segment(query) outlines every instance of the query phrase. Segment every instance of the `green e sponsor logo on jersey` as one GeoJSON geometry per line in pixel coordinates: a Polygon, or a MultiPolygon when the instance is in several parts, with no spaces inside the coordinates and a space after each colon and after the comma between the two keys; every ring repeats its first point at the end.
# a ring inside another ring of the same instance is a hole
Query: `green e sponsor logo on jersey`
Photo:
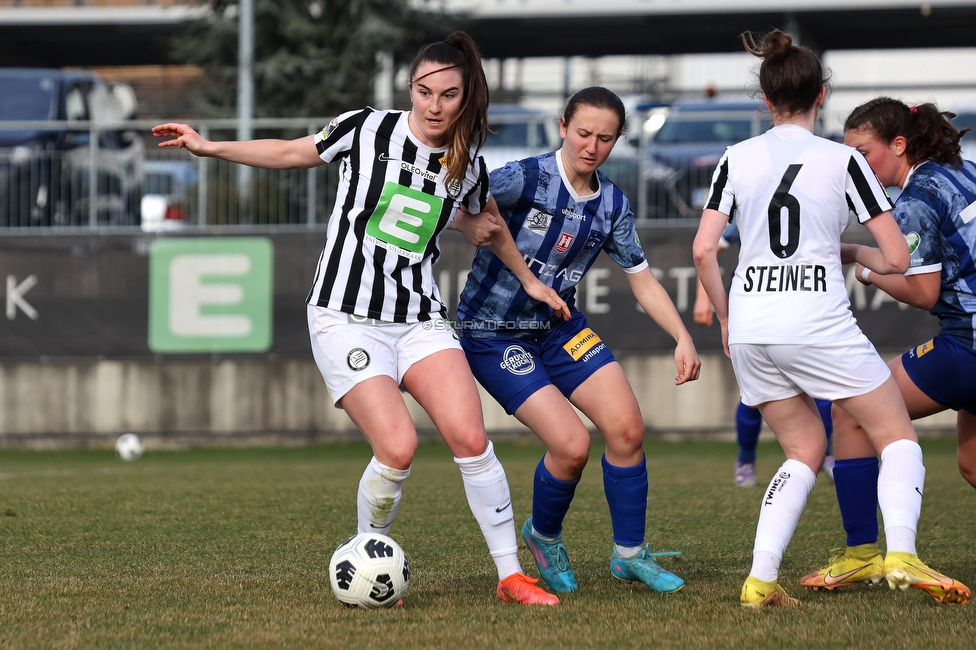
{"type": "Polygon", "coordinates": [[[156,353],[266,352],[272,345],[273,245],[267,238],[247,237],[220,238],[202,237],[194,238],[156,239],[150,247],[148,346],[156,353]]]}
{"type": "Polygon", "coordinates": [[[415,261],[421,260],[426,249],[434,234],[443,205],[443,199],[393,182],[386,182],[376,208],[366,227],[366,241],[391,251],[415,261]]]}
{"type": "Polygon", "coordinates": [[[914,254],[920,244],[921,239],[919,234],[913,231],[905,235],[906,242],[908,246],[910,254],[914,254]]]}

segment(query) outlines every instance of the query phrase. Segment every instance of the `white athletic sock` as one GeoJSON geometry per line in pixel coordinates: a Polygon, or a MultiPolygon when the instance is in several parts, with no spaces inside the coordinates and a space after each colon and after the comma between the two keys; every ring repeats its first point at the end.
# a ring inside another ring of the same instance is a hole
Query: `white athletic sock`
{"type": "Polygon", "coordinates": [[[779,565],[817,478],[810,468],[800,461],[788,459],[781,466],[774,476],[764,493],[756,535],[753,564],[750,572],[751,576],[767,582],[775,582],[778,577],[779,565]]]}
{"type": "Polygon", "coordinates": [[[638,556],[643,548],[642,546],[631,547],[627,546],[622,546],[618,544],[615,544],[615,549],[619,558],[628,559],[638,556]]]}
{"type": "Polygon", "coordinates": [[[401,470],[386,466],[373,457],[364,472],[360,482],[357,499],[358,513],[358,529],[360,533],[374,532],[389,535],[402,496],[402,483],[410,475],[410,468],[401,470]]]}
{"type": "Polygon", "coordinates": [[[881,453],[882,464],[880,470],[878,482],[878,498],[885,530],[887,550],[915,554],[917,524],[920,514],[925,474],[921,449],[917,442],[909,440],[898,440],[886,446],[881,453]]]}
{"type": "Polygon", "coordinates": [[[521,571],[517,555],[517,545],[510,491],[504,470],[493,451],[493,445],[490,440],[486,450],[481,456],[454,459],[460,469],[469,506],[480,526],[497,569],[500,580],[521,571]]]}

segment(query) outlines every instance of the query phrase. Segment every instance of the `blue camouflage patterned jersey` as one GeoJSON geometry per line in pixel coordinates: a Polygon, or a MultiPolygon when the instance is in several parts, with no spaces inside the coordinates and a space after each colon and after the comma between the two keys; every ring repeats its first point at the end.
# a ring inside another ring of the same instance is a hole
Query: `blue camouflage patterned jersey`
{"type": "MultiPolygon", "coordinates": [[[[575,195],[562,170],[558,151],[507,164],[490,174],[490,191],[528,266],[539,279],[557,291],[575,313],[575,287],[603,250],[628,273],[637,273],[648,266],[637,236],[635,220],[628,199],[605,175],[596,171],[599,187],[593,194],[582,197],[575,195]]],[[[458,306],[461,335],[479,338],[498,336],[529,338],[544,335],[555,314],[549,306],[529,298],[515,275],[486,247],[478,249],[458,306]]]]}
{"type": "Polygon", "coordinates": [[[974,319],[976,315],[976,220],[976,164],[965,160],[961,169],[932,162],[923,163],[912,171],[902,192],[896,201],[894,215],[909,245],[912,260],[906,275],[941,271],[941,287],[938,301],[930,312],[940,319],[940,334],[955,337],[972,349],[976,349],[974,338],[974,319]]]}

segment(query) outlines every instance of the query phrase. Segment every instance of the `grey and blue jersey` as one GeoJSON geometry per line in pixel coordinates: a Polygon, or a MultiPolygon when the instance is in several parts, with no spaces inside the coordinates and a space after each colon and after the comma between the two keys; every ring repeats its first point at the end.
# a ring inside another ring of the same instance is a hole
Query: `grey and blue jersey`
{"type": "MultiPolygon", "coordinates": [[[[490,173],[490,191],[528,266],[540,280],[557,291],[574,312],[576,286],[603,250],[629,274],[646,269],[647,263],[636,232],[635,219],[627,198],[605,175],[596,171],[599,187],[593,194],[580,197],[573,192],[561,168],[560,152],[553,152],[508,164],[490,173]]],[[[461,335],[476,337],[500,336],[534,338],[545,334],[555,314],[549,306],[529,298],[518,279],[487,247],[478,249],[458,306],[461,335]]]]}
{"type": "Polygon", "coordinates": [[[976,195],[976,165],[968,160],[959,169],[931,162],[923,163],[913,170],[895,205],[894,215],[909,244],[911,263],[906,275],[941,271],[941,285],[939,299],[930,312],[940,319],[940,334],[955,337],[971,349],[976,349],[974,330],[976,326],[976,195]]]}

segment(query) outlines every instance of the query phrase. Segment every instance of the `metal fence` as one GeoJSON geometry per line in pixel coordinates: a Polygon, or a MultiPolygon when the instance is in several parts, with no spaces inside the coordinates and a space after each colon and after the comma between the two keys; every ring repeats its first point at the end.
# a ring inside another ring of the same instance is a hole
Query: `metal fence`
{"type": "MultiPolygon", "coordinates": [[[[167,231],[218,226],[275,226],[313,227],[325,224],[334,202],[338,173],[336,166],[326,165],[306,170],[271,170],[246,167],[220,160],[194,157],[183,149],[159,148],[149,132],[156,121],[129,121],[108,126],[86,121],[34,122],[0,122],[0,134],[10,143],[12,134],[25,133],[24,144],[0,149],[0,227],[6,231],[28,229],[101,229],[140,228],[144,231],[167,231]],[[38,147],[30,142],[29,134],[47,133],[46,142],[59,142],[57,146],[38,147]]],[[[699,216],[701,207],[695,203],[709,179],[712,170],[696,167],[662,170],[646,162],[645,141],[636,146],[621,142],[602,169],[630,198],[639,222],[650,224],[699,216]]],[[[318,132],[331,118],[253,119],[254,137],[291,139],[318,132]]],[[[542,148],[530,141],[522,147],[490,142],[483,151],[492,166],[560,146],[557,140],[542,148]]],[[[236,119],[191,121],[191,125],[209,140],[235,139],[236,119]]],[[[527,134],[544,122],[551,133],[555,118],[519,115],[492,117],[493,124],[524,123],[527,134]]]]}

